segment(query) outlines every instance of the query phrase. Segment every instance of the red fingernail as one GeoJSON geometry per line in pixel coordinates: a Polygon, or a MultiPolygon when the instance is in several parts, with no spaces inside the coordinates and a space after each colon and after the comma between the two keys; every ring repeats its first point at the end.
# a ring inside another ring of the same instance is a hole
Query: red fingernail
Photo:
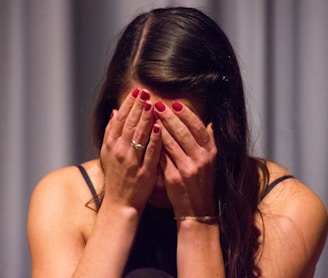
{"type": "Polygon", "coordinates": [[[153,132],[155,133],[159,133],[160,129],[160,127],[159,126],[155,124],[153,127],[153,132]]]}
{"type": "Polygon", "coordinates": [[[150,104],[147,100],[144,105],[144,107],[145,111],[149,111],[151,107],[151,102],[150,104]]]}
{"type": "Polygon", "coordinates": [[[139,89],[137,88],[136,88],[131,92],[133,93],[131,93],[134,98],[136,98],[137,97],[139,93],[139,89]]]}
{"type": "Polygon", "coordinates": [[[142,100],[146,100],[145,101],[150,99],[150,94],[147,92],[143,90],[142,89],[140,97],[142,100]]]}
{"type": "Polygon", "coordinates": [[[173,103],[172,101],[172,108],[176,111],[178,112],[182,110],[183,109],[183,105],[179,102],[178,101],[174,101],[173,103]]]}
{"type": "Polygon", "coordinates": [[[163,112],[165,110],[165,106],[161,101],[157,101],[155,104],[156,109],[160,112],[163,112]]]}
{"type": "Polygon", "coordinates": [[[112,119],[114,115],[114,111],[112,111],[110,117],[110,119],[112,119]]]}

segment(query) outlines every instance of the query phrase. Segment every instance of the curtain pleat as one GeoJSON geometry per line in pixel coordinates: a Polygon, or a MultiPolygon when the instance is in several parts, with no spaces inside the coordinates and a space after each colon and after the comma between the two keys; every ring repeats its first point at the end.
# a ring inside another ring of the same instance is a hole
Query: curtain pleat
{"type": "Polygon", "coordinates": [[[0,276],[5,278],[14,277],[30,277],[30,261],[26,238],[26,220],[30,196],[35,185],[47,172],[66,165],[73,161],[72,153],[72,106],[74,102],[72,98],[71,38],[70,9],[69,1],[29,1],[9,0],[0,2],[1,23],[0,28],[0,49],[1,60],[0,67],[1,77],[0,90],[1,94],[0,105],[0,148],[1,152],[0,183],[0,213],[1,217],[0,228],[0,276]]]}

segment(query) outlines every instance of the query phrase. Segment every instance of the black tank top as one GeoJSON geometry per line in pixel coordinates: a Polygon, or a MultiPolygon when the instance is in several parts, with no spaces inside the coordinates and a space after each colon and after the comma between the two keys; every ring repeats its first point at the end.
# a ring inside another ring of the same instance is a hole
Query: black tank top
{"type": "MultiPolygon", "coordinates": [[[[147,205],[143,213],[133,245],[130,254],[123,276],[125,278],[170,278],[177,277],[176,263],[177,230],[172,209],[160,209],[147,205]]],[[[95,202],[97,210],[100,208],[101,203],[92,182],[83,166],[77,165],[88,187],[95,202]]],[[[291,175],[284,175],[268,185],[263,195],[262,199],[278,184],[284,180],[291,178],[295,178],[291,175]]]]}

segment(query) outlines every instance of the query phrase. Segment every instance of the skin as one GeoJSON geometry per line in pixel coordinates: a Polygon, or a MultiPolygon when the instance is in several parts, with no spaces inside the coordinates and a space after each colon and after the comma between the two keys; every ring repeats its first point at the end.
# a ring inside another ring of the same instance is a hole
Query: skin
{"type": "MultiPolygon", "coordinates": [[[[123,92],[120,109],[115,112],[106,129],[100,159],[83,163],[98,193],[105,185],[105,196],[98,214],[84,206],[91,198],[90,193],[81,175],[76,167],[67,167],[48,174],[37,186],[32,196],[28,222],[28,235],[32,259],[32,277],[120,277],[125,265],[143,209],[148,202],[161,207],[172,206],[176,216],[193,216],[214,215],[214,203],[212,199],[213,186],[213,164],[215,157],[219,152],[216,148],[211,124],[205,126],[199,118],[204,118],[204,108],[196,102],[185,99],[176,99],[183,107],[177,111],[172,108],[172,100],[164,99],[151,92],[148,100],[145,93],[139,92],[138,96],[131,92],[123,92]],[[129,145],[132,139],[141,144],[148,146],[144,149],[136,150],[129,145]],[[158,119],[154,124],[153,117],[155,112],[158,119]],[[164,105],[165,110],[161,111],[157,108],[164,105]]],[[[316,263],[324,245],[327,233],[327,212],[319,198],[308,188],[296,179],[288,179],[276,186],[258,207],[263,213],[263,219],[257,214],[256,219],[260,231],[265,225],[265,237],[259,239],[264,243],[256,262],[262,270],[264,277],[312,277],[316,263]]],[[[204,223],[196,221],[177,221],[178,233],[177,261],[178,277],[225,277],[221,248],[219,238],[220,228],[217,223],[204,223]]],[[[270,182],[283,175],[289,174],[287,170],[276,164],[268,162],[270,182]]],[[[134,84],[137,88],[141,84],[134,84]]]]}

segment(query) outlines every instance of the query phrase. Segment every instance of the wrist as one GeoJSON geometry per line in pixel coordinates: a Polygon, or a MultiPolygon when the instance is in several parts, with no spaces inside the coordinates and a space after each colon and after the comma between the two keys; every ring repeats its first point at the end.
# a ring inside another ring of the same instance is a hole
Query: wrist
{"type": "Polygon", "coordinates": [[[214,230],[218,230],[219,224],[218,226],[218,221],[214,220],[203,222],[201,221],[189,220],[190,219],[182,221],[177,221],[176,224],[177,224],[178,232],[188,233],[189,234],[206,233],[209,231],[214,230]]]}
{"type": "Polygon", "coordinates": [[[132,217],[136,216],[136,217],[140,218],[143,212],[146,205],[140,202],[138,203],[140,204],[129,202],[129,200],[127,199],[116,197],[109,193],[105,193],[103,199],[101,206],[101,210],[107,212],[112,213],[113,211],[118,213],[122,215],[122,217],[132,217]]]}
{"type": "Polygon", "coordinates": [[[217,224],[218,222],[218,216],[207,215],[205,216],[177,216],[173,218],[177,221],[194,221],[207,224],[217,224]]]}
{"type": "Polygon", "coordinates": [[[98,212],[97,221],[106,224],[107,223],[111,225],[127,225],[132,228],[137,226],[139,222],[142,212],[138,210],[134,207],[119,203],[112,202],[104,198],[100,208],[98,212]]]}
{"type": "Polygon", "coordinates": [[[212,224],[204,223],[197,221],[186,220],[186,221],[177,221],[178,229],[177,254],[178,270],[182,274],[189,270],[189,266],[196,262],[198,262],[188,277],[224,277],[224,265],[220,241],[220,232],[218,223],[212,224]]]}

